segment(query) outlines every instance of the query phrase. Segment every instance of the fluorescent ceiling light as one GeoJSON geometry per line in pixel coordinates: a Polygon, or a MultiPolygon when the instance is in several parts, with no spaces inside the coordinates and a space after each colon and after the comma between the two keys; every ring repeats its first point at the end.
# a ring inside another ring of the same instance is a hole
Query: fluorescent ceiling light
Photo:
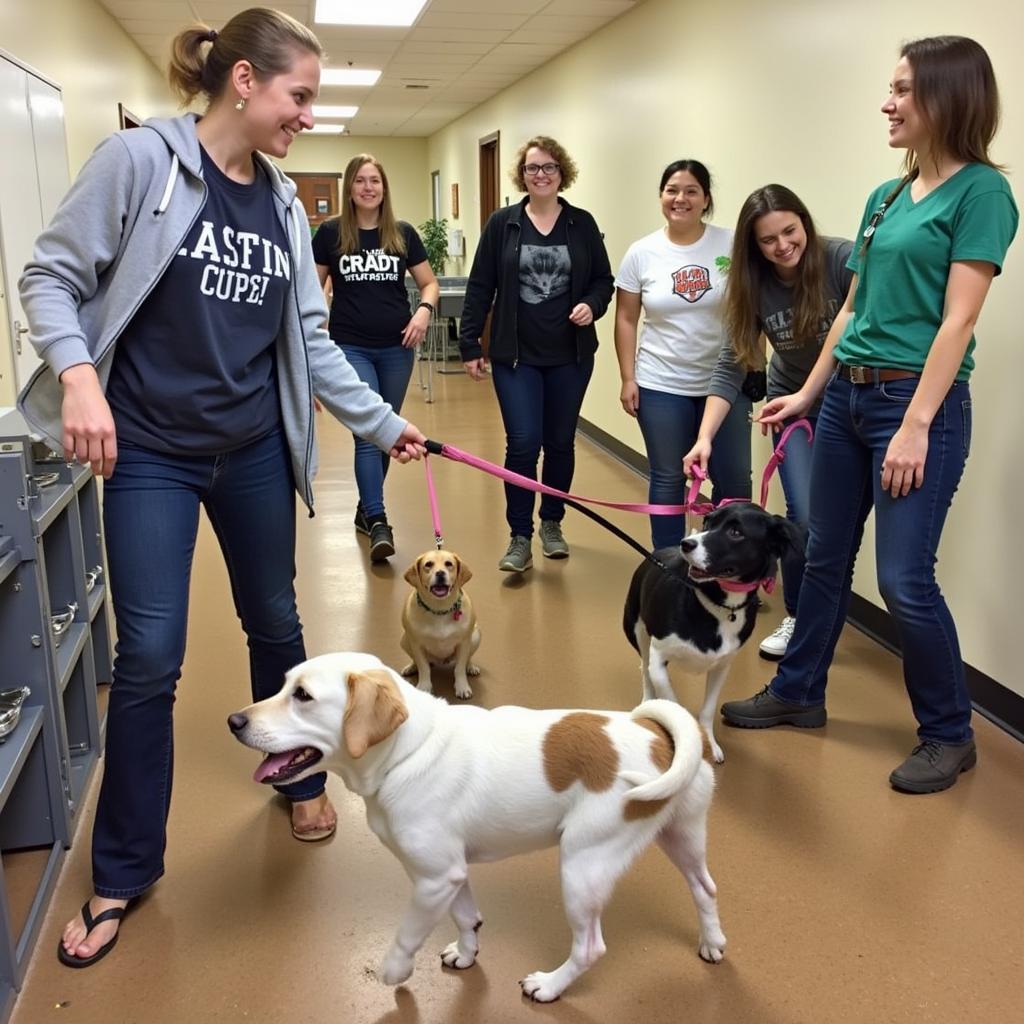
{"type": "Polygon", "coordinates": [[[311,128],[303,130],[308,133],[323,134],[339,134],[345,131],[345,124],[340,124],[316,123],[311,128]]]}
{"type": "Polygon", "coordinates": [[[382,72],[380,70],[341,68],[324,68],[321,72],[321,86],[373,86],[378,80],[382,72]]]}
{"type": "Polygon", "coordinates": [[[409,26],[414,22],[426,3],[426,0],[375,0],[371,3],[361,0],[317,0],[314,17],[314,22],[327,24],[409,26]]]}
{"type": "Polygon", "coordinates": [[[312,108],[312,113],[315,118],[350,118],[355,116],[359,108],[356,106],[334,105],[324,105],[314,104],[312,108]]]}

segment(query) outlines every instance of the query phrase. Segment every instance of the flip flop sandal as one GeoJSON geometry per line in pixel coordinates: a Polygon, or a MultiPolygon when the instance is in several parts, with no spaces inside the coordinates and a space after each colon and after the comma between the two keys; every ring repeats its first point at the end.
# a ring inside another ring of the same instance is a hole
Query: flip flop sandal
{"type": "MultiPolygon", "coordinates": [[[[62,941],[58,942],[57,954],[60,961],[66,966],[73,968],[84,968],[92,965],[107,955],[117,943],[120,933],[120,927],[112,938],[89,957],[79,957],[67,952],[62,941]]],[[[91,915],[88,899],[81,909],[81,915],[87,930],[87,935],[100,923],[110,920],[119,920],[123,919],[129,907],[114,907],[102,912],[95,917],[91,915]]]]}
{"type": "Polygon", "coordinates": [[[292,826],[292,835],[298,840],[304,842],[315,842],[324,840],[329,838],[335,834],[337,827],[337,820],[329,827],[299,830],[292,826]]]}

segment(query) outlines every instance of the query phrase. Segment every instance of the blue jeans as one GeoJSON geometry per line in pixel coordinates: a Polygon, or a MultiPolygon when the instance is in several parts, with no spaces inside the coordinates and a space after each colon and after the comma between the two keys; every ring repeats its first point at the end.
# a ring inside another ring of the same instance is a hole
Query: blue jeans
{"type": "Polygon", "coordinates": [[[881,463],[918,384],[914,378],[877,385],[856,385],[834,377],[826,391],[813,448],[808,556],[793,637],[769,687],[778,698],[805,706],[824,702],[828,669],[846,617],[855,559],[868,512],[874,507],[876,519],[876,561],[880,593],[899,629],[903,655],[904,678],[921,738],[955,745],[971,739],[971,706],[955,625],[936,581],[934,569],[941,532],[969,452],[971,429],[971,397],[967,383],[954,383],[930,425],[923,485],[898,499],[881,490],[881,463]]]}
{"type": "MultiPolygon", "coordinates": [[[[594,366],[593,355],[579,361],[556,366],[510,365],[492,362],[492,375],[506,434],[505,468],[531,479],[537,480],[537,467],[542,448],[544,453],[541,482],[555,489],[569,491],[575,467],[575,433],[582,403],[594,366]]],[[[533,536],[534,492],[511,484],[505,484],[506,518],[512,535],[533,536]]],[[[540,502],[540,519],[561,522],[565,513],[565,502],[544,494],[540,502]]]]}
{"type": "MultiPolygon", "coordinates": [[[[403,403],[415,361],[415,349],[398,346],[376,348],[342,344],[340,347],[359,378],[365,382],[399,413],[403,403]]],[[[353,434],[355,445],[354,470],[362,509],[367,517],[385,514],[383,485],[391,459],[389,455],[370,442],[353,434]]]]}
{"type": "MultiPolygon", "coordinates": [[[[794,431],[789,437],[784,450],[784,460],[779,464],[778,471],[785,499],[787,519],[807,529],[809,521],[812,443],[802,429],[794,431]]],[[[795,616],[804,573],[805,561],[801,558],[786,555],[782,558],[780,566],[783,583],[785,609],[788,615],[795,616]]],[[[812,428],[816,432],[817,416],[807,416],[812,428]]],[[[794,421],[788,419],[782,426],[787,427],[794,421]]],[[[774,443],[778,442],[779,435],[775,435],[774,443]]]]}
{"type": "MultiPolygon", "coordinates": [[[[640,387],[637,417],[645,443],[650,468],[649,502],[653,504],[683,504],[688,482],[683,474],[682,459],[695,442],[707,398],[678,395],[640,387]]],[[[713,483],[712,501],[718,502],[725,498],[743,498],[749,500],[751,496],[750,398],[740,393],[716,435],[708,471],[713,483]]],[[[678,546],[685,533],[685,516],[651,516],[652,540],[655,549],[678,546]]]]}
{"type": "MultiPolygon", "coordinates": [[[[97,895],[124,899],[143,892],[161,876],[173,772],[172,708],[185,650],[189,586],[201,504],[205,508],[226,560],[236,610],[248,640],[252,698],[259,701],[279,691],[286,671],[306,658],[294,593],[295,497],[290,458],[282,433],[277,433],[223,456],[173,456],[122,442],[114,474],[104,486],[104,522],[117,641],[108,709],[104,772],[93,832],[93,876],[97,895]]],[[[309,799],[324,791],[325,772],[279,789],[291,800],[309,799]]]]}

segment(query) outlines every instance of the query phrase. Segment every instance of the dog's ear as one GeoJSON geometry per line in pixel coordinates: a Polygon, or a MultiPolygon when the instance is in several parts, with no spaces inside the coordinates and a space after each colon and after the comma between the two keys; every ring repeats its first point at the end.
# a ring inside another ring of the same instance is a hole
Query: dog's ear
{"type": "Polygon", "coordinates": [[[773,552],[780,558],[784,558],[790,555],[804,556],[806,545],[806,529],[782,516],[773,515],[769,529],[770,541],[773,552]]]}
{"type": "Polygon", "coordinates": [[[458,567],[456,582],[460,588],[471,579],[473,575],[469,566],[457,555],[454,556],[458,567]]]}
{"type": "Polygon", "coordinates": [[[413,586],[417,585],[419,581],[419,571],[421,555],[409,566],[404,575],[404,579],[413,586]]]}
{"type": "Polygon", "coordinates": [[[348,696],[342,730],[345,747],[353,760],[363,756],[369,748],[390,736],[408,718],[408,710],[397,685],[387,669],[369,669],[361,672],[350,673],[347,680],[348,696]]]}

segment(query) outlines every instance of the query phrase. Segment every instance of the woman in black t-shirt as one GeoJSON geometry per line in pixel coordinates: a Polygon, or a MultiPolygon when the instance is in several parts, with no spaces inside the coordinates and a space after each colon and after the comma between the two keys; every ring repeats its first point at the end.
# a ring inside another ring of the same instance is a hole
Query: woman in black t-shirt
{"type": "MultiPolygon", "coordinates": [[[[401,408],[415,360],[415,347],[424,339],[440,290],[420,238],[412,226],[393,217],[388,180],[381,163],[368,153],[352,157],[344,172],[341,214],[322,223],[313,240],[313,252],[322,285],[330,278],[332,291],[328,330],[362,380],[387,401],[397,414],[401,408]],[[405,282],[407,269],[420,289],[421,301],[411,318],[405,282]]],[[[375,446],[355,435],[355,473],[360,497],[355,516],[355,529],[369,536],[371,561],[383,561],[394,554],[394,536],[386,517],[383,494],[387,460],[375,446]]]]}

